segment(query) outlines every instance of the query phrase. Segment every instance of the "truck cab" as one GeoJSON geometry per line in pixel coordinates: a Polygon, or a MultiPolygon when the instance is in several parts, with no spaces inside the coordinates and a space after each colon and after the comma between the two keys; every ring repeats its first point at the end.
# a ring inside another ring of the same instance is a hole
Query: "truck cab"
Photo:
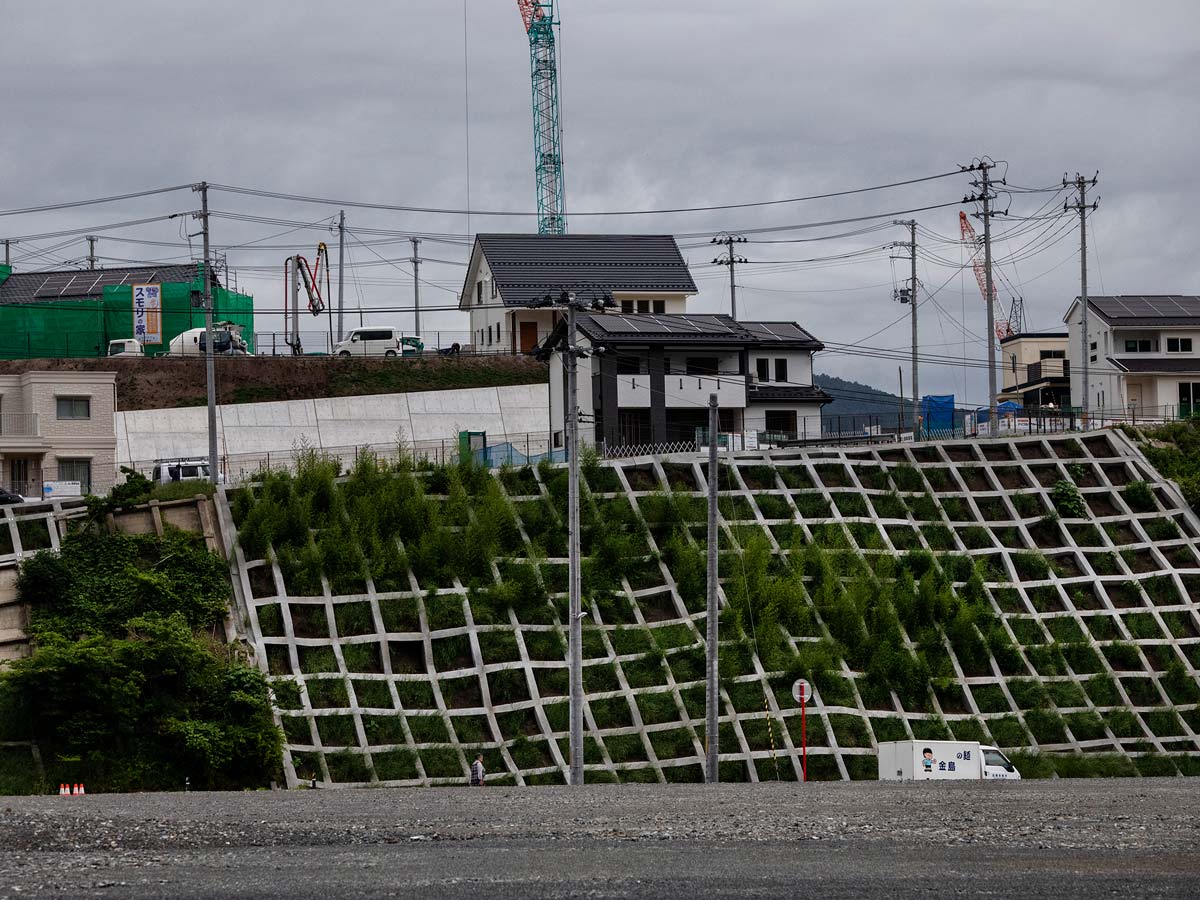
{"type": "Polygon", "coordinates": [[[108,344],[107,356],[112,357],[141,357],[143,354],[143,345],[137,340],[132,338],[111,340],[108,344]]]}

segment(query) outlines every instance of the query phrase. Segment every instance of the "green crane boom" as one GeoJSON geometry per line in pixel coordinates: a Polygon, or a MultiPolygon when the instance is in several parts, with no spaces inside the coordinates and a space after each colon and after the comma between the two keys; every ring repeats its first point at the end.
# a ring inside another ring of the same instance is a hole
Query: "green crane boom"
{"type": "Polygon", "coordinates": [[[561,146],[562,142],[554,26],[558,24],[555,15],[553,0],[517,0],[529,39],[531,64],[536,186],[538,209],[538,229],[540,234],[564,234],[566,230],[563,171],[561,146]]]}

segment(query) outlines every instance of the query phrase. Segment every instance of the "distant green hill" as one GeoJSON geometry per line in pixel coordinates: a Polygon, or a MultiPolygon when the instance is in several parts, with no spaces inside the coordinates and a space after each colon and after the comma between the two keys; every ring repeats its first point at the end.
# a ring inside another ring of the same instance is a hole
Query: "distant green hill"
{"type": "Polygon", "coordinates": [[[851,417],[865,415],[883,417],[894,422],[901,402],[898,396],[858,382],[842,379],[828,374],[814,374],[814,383],[835,398],[833,402],[825,406],[822,411],[823,417],[838,416],[851,417]]]}

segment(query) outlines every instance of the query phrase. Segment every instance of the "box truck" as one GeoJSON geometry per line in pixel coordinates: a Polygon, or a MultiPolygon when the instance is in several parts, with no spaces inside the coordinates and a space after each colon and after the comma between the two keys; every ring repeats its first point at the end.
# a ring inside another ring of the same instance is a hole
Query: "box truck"
{"type": "Polygon", "coordinates": [[[998,748],[973,742],[959,741],[899,741],[879,743],[878,748],[878,780],[1019,780],[1021,775],[998,748]]]}

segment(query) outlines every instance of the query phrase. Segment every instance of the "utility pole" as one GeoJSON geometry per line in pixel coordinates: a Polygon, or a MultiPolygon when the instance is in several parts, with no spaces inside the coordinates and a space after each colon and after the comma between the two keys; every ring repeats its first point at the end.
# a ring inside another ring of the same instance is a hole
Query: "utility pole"
{"type": "MultiPolygon", "coordinates": [[[[918,298],[916,220],[897,220],[892,223],[908,227],[910,234],[910,243],[899,243],[892,246],[908,250],[911,264],[911,275],[907,301],[910,305],[911,321],[912,409],[912,419],[914,426],[914,440],[919,439],[919,422],[920,424],[918,365],[918,298]]],[[[901,303],[905,302],[904,292],[900,291],[899,298],[901,303]]]]}
{"type": "MultiPolygon", "coordinates": [[[[963,171],[978,171],[979,179],[970,183],[980,190],[974,195],[964,198],[964,202],[980,202],[983,210],[975,215],[983,220],[984,236],[985,303],[987,311],[988,370],[989,396],[989,422],[992,436],[997,435],[997,356],[995,322],[995,294],[993,282],[990,221],[995,212],[990,205],[997,197],[991,191],[990,169],[996,164],[985,157],[963,171]]],[[[1001,184],[1007,183],[1002,179],[1001,184]]]]}
{"type": "Polygon", "coordinates": [[[1074,180],[1069,182],[1064,174],[1063,187],[1074,186],[1078,193],[1078,200],[1074,203],[1064,202],[1064,211],[1071,209],[1078,211],[1080,218],[1080,249],[1081,269],[1080,280],[1081,326],[1082,330],[1081,349],[1081,421],[1084,429],[1088,428],[1090,405],[1089,397],[1090,389],[1090,342],[1088,304],[1087,269],[1086,214],[1089,209],[1094,211],[1098,206],[1099,198],[1089,205],[1086,200],[1086,193],[1088,186],[1095,186],[1098,181],[1098,170],[1091,180],[1085,179],[1077,172],[1074,180]]]}
{"type": "Polygon", "coordinates": [[[413,255],[410,260],[413,267],[414,289],[414,327],[416,336],[420,337],[421,333],[420,312],[420,286],[419,267],[420,263],[419,250],[420,238],[410,237],[413,255]]]}
{"type": "Polygon", "coordinates": [[[709,400],[708,507],[707,585],[706,674],[706,709],[705,732],[706,756],[705,780],[708,784],[719,782],[718,673],[718,537],[717,526],[718,488],[718,436],[719,422],[717,394],[712,393],[709,400]]]}
{"type": "Polygon", "coordinates": [[[569,783],[575,786],[584,784],[583,736],[582,637],[581,580],[579,498],[578,407],[577,382],[576,310],[574,301],[567,304],[567,332],[565,353],[567,405],[565,426],[569,469],[568,526],[569,536],[569,714],[570,724],[569,751],[569,783]]]}
{"type": "Polygon", "coordinates": [[[7,266],[11,266],[11,244],[16,242],[9,239],[4,239],[4,264],[7,266]]]}
{"type": "Polygon", "coordinates": [[[87,236],[86,239],[89,246],[89,250],[87,258],[89,270],[94,270],[96,266],[95,245],[98,238],[94,236],[87,236]]]}
{"type": "Polygon", "coordinates": [[[218,448],[216,428],[216,402],[214,341],[213,334],[213,303],[211,275],[209,217],[208,206],[208,186],[205,181],[193,186],[193,191],[198,191],[201,196],[201,211],[198,216],[201,220],[203,240],[203,300],[205,312],[207,412],[210,478],[215,485],[219,479],[218,460],[218,448]]]}
{"type": "Polygon", "coordinates": [[[608,294],[585,301],[576,292],[563,290],[557,298],[549,295],[529,305],[536,307],[554,307],[565,309],[566,333],[557,342],[540,348],[538,358],[544,361],[557,350],[561,352],[566,375],[564,406],[564,422],[569,482],[568,486],[569,634],[569,785],[582,785],[584,781],[582,654],[582,620],[584,616],[581,606],[581,573],[579,507],[580,492],[579,475],[579,409],[577,391],[577,375],[578,359],[587,354],[576,345],[576,313],[582,310],[602,310],[615,305],[608,294]]]}
{"type": "Polygon", "coordinates": [[[731,318],[737,322],[735,270],[737,264],[744,264],[749,263],[747,259],[734,253],[733,246],[737,243],[746,243],[747,239],[743,236],[727,232],[723,232],[713,238],[711,243],[722,245],[726,248],[726,253],[722,256],[713,259],[713,264],[728,266],[730,275],[731,318]]]}
{"type": "Polygon", "coordinates": [[[904,392],[902,371],[902,367],[898,365],[899,402],[898,422],[897,439],[899,440],[904,427],[904,392]]]}
{"type": "Polygon", "coordinates": [[[337,331],[338,341],[342,341],[344,334],[344,253],[345,219],[344,209],[339,214],[338,232],[339,236],[339,258],[337,331]]]}

